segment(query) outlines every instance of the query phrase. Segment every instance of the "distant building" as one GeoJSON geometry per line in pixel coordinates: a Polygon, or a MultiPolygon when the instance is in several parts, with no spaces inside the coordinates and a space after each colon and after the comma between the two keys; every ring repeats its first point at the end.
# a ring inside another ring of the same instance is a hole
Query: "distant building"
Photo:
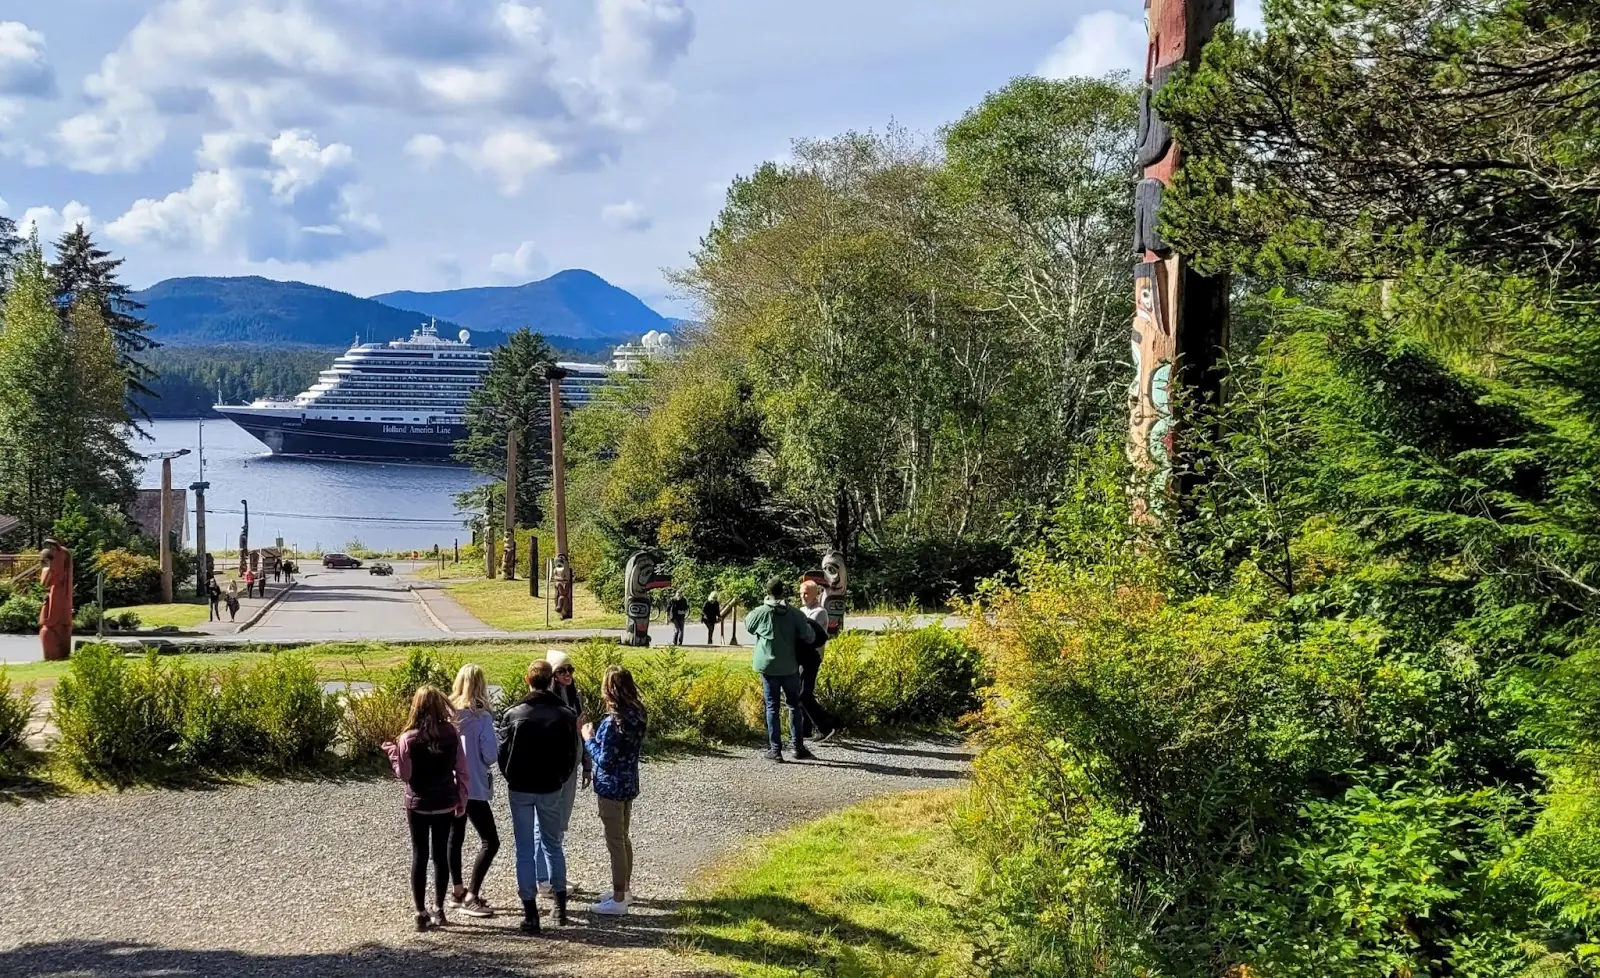
{"type": "Polygon", "coordinates": [[[588,404],[596,395],[598,391],[610,381],[611,369],[605,365],[599,364],[572,362],[558,362],[557,366],[566,371],[567,375],[560,383],[563,407],[567,410],[573,410],[588,404]]]}
{"type": "Polygon", "coordinates": [[[578,362],[558,362],[558,366],[568,373],[560,383],[563,406],[566,410],[574,410],[592,402],[600,390],[611,382],[615,375],[637,373],[650,361],[672,356],[675,352],[671,333],[652,331],[642,336],[640,343],[628,343],[614,348],[610,365],[578,362]]]}
{"type": "MultiPolygon", "coordinates": [[[[132,518],[142,534],[152,539],[159,539],[161,489],[139,489],[136,494],[131,511],[132,518]]],[[[168,508],[168,529],[178,534],[177,545],[180,549],[187,546],[188,504],[188,493],[186,489],[175,488],[169,493],[168,508]]]]}

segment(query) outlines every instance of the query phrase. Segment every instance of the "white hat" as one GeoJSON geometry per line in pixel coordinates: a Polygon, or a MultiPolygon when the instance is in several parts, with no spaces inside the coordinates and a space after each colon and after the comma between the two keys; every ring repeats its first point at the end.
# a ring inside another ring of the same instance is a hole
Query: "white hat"
{"type": "Polygon", "coordinates": [[[548,649],[546,659],[554,669],[560,669],[561,667],[571,665],[570,656],[565,652],[555,649],[548,649]]]}

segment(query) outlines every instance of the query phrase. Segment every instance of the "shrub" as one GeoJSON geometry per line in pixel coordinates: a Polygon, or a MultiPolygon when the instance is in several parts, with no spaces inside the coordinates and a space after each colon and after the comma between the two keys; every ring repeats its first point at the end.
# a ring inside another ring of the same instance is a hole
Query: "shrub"
{"type": "Polygon", "coordinates": [[[417,689],[430,684],[448,694],[460,665],[459,657],[441,657],[426,649],[414,648],[408,654],[406,661],[379,681],[380,686],[408,704],[417,689]]]}
{"type": "Polygon", "coordinates": [[[672,648],[664,651],[643,656],[632,671],[649,716],[648,737],[657,741],[686,736],[693,738],[700,734],[698,719],[689,695],[697,677],[683,649],[672,648]]]}
{"type": "Polygon", "coordinates": [[[140,626],[142,619],[138,613],[130,610],[126,610],[107,617],[108,624],[113,624],[118,630],[127,631],[135,630],[140,626]]]}
{"type": "Polygon", "coordinates": [[[4,667],[0,665],[0,776],[15,771],[18,757],[24,749],[28,729],[34,719],[35,707],[33,699],[35,688],[31,686],[14,687],[4,667]]]}
{"type": "Polygon", "coordinates": [[[734,743],[749,740],[758,727],[751,717],[760,718],[762,690],[749,670],[733,670],[720,662],[700,670],[694,677],[687,692],[687,704],[693,715],[696,729],[702,739],[709,742],[734,743]]]}
{"type": "Polygon", "coordinates": [[[15,593],[0,606],[0,632],[17,634],[35,632],[39,629],[39,618],[43,601],[29,593],[15,593]]]}
{"type": "Polygon", "coordinates": [[[874,690],[875,723],[883,725],[936,724],[957,719],[978,707],[977,689],[981,681],[981,660],[977,651],[959,633],[935,624],[918,629],[886,632],[878,637],[872,654],[870,687],[874,690]]]}
{"type": "Polygon", "coordinates": [[[277,654],[242,675],[239,681],[242,688],[236,699],[242,703],[249,739],[238,761],[275,770],[289,770],[314,765],[333,746],[342,714],[336,698],[326,693],[312,663],[306,657],[290,654],[277,654]]]}
{"type": "Polygon", "coordinates": [[[395,690],[379,685],[366,692],[351,692],[345,696],[341,730],[341,735],[348,754],[354,758],[378,754],[383,743],[396,740],[403,731],[408,717],[410,702],[409,697],[403,697],[395,690]]]}
{"type": "Polygon", "coordinates": [[[159,560],[125,549],[113,549],[100,554],[93,562],[92,570],[105,575],[104,597],[109,607],[150,603],[159,598],[161,577],[159,560]]]}
{"type": "Polygon", "coordinates": [[[859,631],[846,631],[825,644],[823,665],[819,672],[816,693],[820,705],[842,725],[851,728],[867,727],[876,722],[879,706],[870,700],[875,692],[869,649],[869,636],[859,631]]]}
{"type": "Polygon", "coordinates": [[[73,770],[85,777],[125,782],[158,772],[169,764],[181,737],[184,711],[191,694],[189,676],[181,669],[168,666],[154,652],[141,661],[129,662],[117,648],[91,643],[75,650],[68,671],[55,688],[53,714],[58,731],[57,752],[73,770]]]}
{"type": "Polygon", "coordinates": [[[591,641],[572,646],[568,651],[575,669],[575,682],[592,717],[599,715],[601,701],[601,684],[609,666],[623,664],[625,649],[615,642],[591,641]]]}

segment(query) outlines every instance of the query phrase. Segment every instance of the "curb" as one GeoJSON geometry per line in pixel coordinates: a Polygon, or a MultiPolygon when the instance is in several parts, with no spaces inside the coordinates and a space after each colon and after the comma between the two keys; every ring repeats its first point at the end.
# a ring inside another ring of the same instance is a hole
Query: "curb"
{"type": "Polygon", "coordinates": [[[249,619],[236,630],[235,634],[241,634],[254,626],[269,612],[291,591],[298,586],[299,581],[291,581],[249,619]]]}
{"type": "Polygon", "coordinates": [[[438,628],[446,634],[455,634],[454,630],[444,623],[431,608],[429,604],[422,594],[422,590],[412,587],[408,585],[408,589],[417,599],[426,617],[438,628]]]}

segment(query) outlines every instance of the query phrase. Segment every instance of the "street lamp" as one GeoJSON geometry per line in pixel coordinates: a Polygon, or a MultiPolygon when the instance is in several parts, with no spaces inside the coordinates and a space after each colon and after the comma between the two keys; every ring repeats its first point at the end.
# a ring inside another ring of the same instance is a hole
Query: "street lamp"
{"type": "Polygon", "coordinates": [[[169,524],[169,511],[172,477],[172,460],[190,454],[190,449],[181,449],[176,451],[156,453],[144,457],[148,460],[160,460],[162,464],[161,486],[158,509],[158,528],[162,597],[164,603],[172,603],[174,599],[172,557],[169,524]]]}

